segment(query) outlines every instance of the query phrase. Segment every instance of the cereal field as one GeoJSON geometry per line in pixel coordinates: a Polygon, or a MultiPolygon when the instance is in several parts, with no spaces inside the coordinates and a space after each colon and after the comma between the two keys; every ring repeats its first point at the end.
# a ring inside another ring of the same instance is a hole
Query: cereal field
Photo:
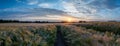
{"type": "Polygon", "coordinates": [[[72,24],[71,22],[71,24],[59,23],[42,24],[38,23],[1,23],[0,26],[0,46],[120,46],[120,32],[119,34],[120,28],[120,23],[108,22],[98,22],[96,23],[76,23],[72,24]]]}

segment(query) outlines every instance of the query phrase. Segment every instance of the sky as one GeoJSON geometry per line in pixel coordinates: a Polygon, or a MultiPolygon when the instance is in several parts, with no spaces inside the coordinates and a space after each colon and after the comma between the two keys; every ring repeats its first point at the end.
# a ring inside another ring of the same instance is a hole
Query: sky
{"type": "Polygon", "coordinates": [[[0,0],[0,19],[2,19],[9,20],[7,19],[14,20],[29,21],[59,21],[68,20],[66,19],[71,18],[73,21],[78,20],[93,21],[104,21],[113,20],[120,21],[120,0],[0,0]]]}

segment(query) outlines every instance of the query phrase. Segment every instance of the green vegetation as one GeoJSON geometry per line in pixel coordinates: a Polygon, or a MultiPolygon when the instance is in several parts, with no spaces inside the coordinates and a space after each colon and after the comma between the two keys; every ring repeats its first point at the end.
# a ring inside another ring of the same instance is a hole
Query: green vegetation
{"type": "Polygon", "coordinates": [[[73,26],[67,25],[69,26],[62,26],[62,30],[61,30],[64,36],[64,38],[68,46],[120,46],[120,41],[119,37],[120,38],[118,34],[116,37],[116,35],[109,32],[103,32],[105,33],[97,31],[91,29],[87,29],[82,27],[78,27],[71,25],[73,26]]]}
{"type": "Polygon", "coordinates": [[[105,31],[110,32],[111,32],[115,34],[120,34],[120,23],[116,22],[92,22],[88,24],[76,24],[77,26],[81,26],[86,28],[89,29],[93,29],[97,31],[103,32],[107,32],[105,31]]]}
{"type": "Polygon", "coordinates": [[[29,26],[28,27],[26,26],[27,27],[23,26],[22,27],[16,26],[6,26],[2,27],[4,26],[0,27],[0,46],[54,46],[54,44],[56,36],[56,27],[53,25],[49,25],[47,26],[38,26],[40,27],[36,26],[31,26],[33,27],[29,26]]]}
{"type": "Polygon", "coordinates": [[[11,25],[0,26],[0,46],[54,46],[57,34],[58,27],[56,26],[60,26],[60,28],[59,28],[62,34],[61,36],[65,39],[63,39],[66,45],[69,46],[120,46],[120,23],[110,22],[98,22],[96,23],[86,23],[82,24],[68,25],[69,24],[63,25],[51,25],[53,24],[49,25],[50,24],[46,25],[41,25],[33,24],[35,25],[30,24],[33,26],[20,25],[10,26],[11,25]]]}

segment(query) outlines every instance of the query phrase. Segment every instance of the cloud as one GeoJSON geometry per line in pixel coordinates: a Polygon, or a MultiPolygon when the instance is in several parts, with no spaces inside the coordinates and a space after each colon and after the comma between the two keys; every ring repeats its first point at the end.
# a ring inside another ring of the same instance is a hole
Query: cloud
{"type": "MultiPolygon", "coordinates": [[[[108,20],[112,19],[117,20],[120,18],[120,0],[15,0],[18,2],[16,3],[17,2],[13,3],[17,5],[17,4],[21,5],[18,7],[25,7],[23,8],[16,8],[16,5],[15,8],[5,9],[1,10],[0,8],[0,14],[2,15],[6,15],[4,16],[0,16],[0,18],[9,17],[7,18],[11,17],[9,18],[15,17],[13,18],[17,17],[15,18],[31,17],[29,18],[34,17],[42,17],[48,15],[52,15],[50,16],[54,15],[65,16],[70,16],[75,18],[79,18],[81,20],[108,20]],[[63,13],[65,14],[67,15],[63,15],[63,13]],[[60,9],[58,10],[55,9],[60,9]]],[[[5,7],[9,4],[4,3],[7,5],[4,5],[5,7]]],[[[10,6],[13,4],[9,5],[10,6]]],[[[12,0],[11,2],[13,2],[12,0]]]]}
{"type": "Polygon", "coordinates": [[[98,7],[103,8],[113,9],[118,8],[120,7],[120,4],[119,6],[120,3],[117,2],[120,2],[120,1],[116,0],[104,0],[98,1],[100,0],[96,0],[88,4],[98,7]]]}
{"type": "Polygon", "coordinates": [[[65,10],[63,11],[70,12],[78,12],[75,6],[74,5],[74,4],[68,2],[64,2],[64,0],[62,3],[63,7],[65,10]]]}
{"type": "MultiPolygon", "coordinates": [[[[72,15],[72,16],[78,17],[79,19],[86,20],[86,19],[90,19],[91,18],[92,19],[94,17],[95,18],[99,16],[95,16],[96,12],[98,11],[92,7],[88,6],[87,4],[85,4],[86,3],[80,0],[79,1],[78,0],[74,2],[74,1],[71,0],[71,2],[65,2],[65,1],[63,1],[63,6],[65,10],[64,11],[66,11],[69,15],[72,15]],[[79,3],[76,3],[76,2],[79,2],[79,3]],[[81,4],[78,4],[81,3],[81,4]],[[83,3],[83,4],[82,4],[83,3]]],[[[89,1],[90,2],[90,1],[89,1]]]]}
{"type": "Polygon", "coordinates": [[[39,1],[37,0],[29,0],[28,3],[30,5],[34,5],[39,3],[39,1]]]}
{"type": "MultiPolygon", "coordinates": [[[[8,9],[4,9],[0,11],[0,15],[3,15],[1,16],[0,17],[2,19],[10,19],[23,20],[32,20],[30,21],[34,20],[32,21],[37,20],[47,20],[45,21],[50,20],[52,21],[54,18],[54,22],[56,19],[57,21],[60,16],[63,17],[67,17],[76,18],[73,16],[71,16],[67,14],[63,11],[58,10],[54,9],[42,8],[31,8],[33,9],[27,8],[10,8],[8,9]]],[[[61,20],[61,19],[60,18],[60,20],[61,20]]]]}
{"type": "Polygon", "coordinates": [[[67,11],[72,13],[67,13],[73,16],[75,16],[79,18],[81,20],[118,20],[119,16],[120,17],[119,13],[120,15],[119,9],[120,11],[119,7],[120,9],[119,5],[120,3],[116,3],[120,1],[112,0],[63,0],[66,2],[71,4],[69,4],[68,4],[65,6],[63,7],[70,10],[67,10],[67,11]],[[69,7],[71,5],[71,7],[69,8],[66,7],[67,5],[69,7]],[[75,12],[70,12],[73,11],[78,11],[74,13],[75,12]],[[74,9],[76,10],[73,10],[74,9]],[[78,12],[80,13],[77,13],[78,12]]]}
{"type": "Polygon", "coordinates": [[[29,5],[35,5],[39,3],[39,0],[16,0],[17,2],[22,3],[29,5]]]}
{"type": "Polygon", "coordinates": [[[37,5],[40,7],[47,8],[51,8],[53,5],[54,4],[46,3],[42,3],[37,5]]]}

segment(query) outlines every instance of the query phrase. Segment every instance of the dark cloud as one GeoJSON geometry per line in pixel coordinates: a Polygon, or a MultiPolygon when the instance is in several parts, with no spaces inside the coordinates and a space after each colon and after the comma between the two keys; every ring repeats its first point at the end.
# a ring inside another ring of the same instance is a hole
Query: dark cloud
{"type": "Polygon", "coordinates": [[[102,8],[105,7],[103,8],[114,9],[120,7],[120,5],[118,5],[120,2],[120,0],[119,1],[117,0],[96,0],[92,2],[91,1],[90,5],[93,5],[97,7],[98,8],[102,8]]]}
{"type": "MultiPolygon", "coordinates": [[[[105,3],[107,8],[112,9],[120,7],[120,5],[117,5],[117,0],[106,0],[105,3]]],[[[118,1],[120,4],[120,0],[118,1]]]]}
{"type": "Polygon", "coordinates": [[[26,17],[46,17],[47,18],[47,15],[49,15],[54,17],[55,14],[56,16],[69,16],[69,17],[74,17],[66,14],[66,13],[60,10],[56,10],[56,9],[48,9],[48,8],[32,8],[32,9],[26,8],[24,9],[24,8],[21,8],[21,9],[20,8],[15,8],[15,9],[6,9],[6,10],[5,9],[0,11],[0,17],[1,19],[15,19],[16,17],[18,19],[24,18],[25,19],[26,17]],[[19,10],[18,10],[19,9],[19,10]]]}

